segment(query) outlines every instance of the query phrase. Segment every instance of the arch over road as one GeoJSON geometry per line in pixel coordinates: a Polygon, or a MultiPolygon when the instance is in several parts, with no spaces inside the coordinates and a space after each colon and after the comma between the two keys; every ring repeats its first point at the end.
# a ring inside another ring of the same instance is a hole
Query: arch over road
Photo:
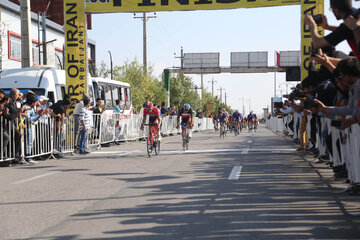
{"type": "MultiPolygon", "coordinates": [[[[65,64],[67,83],[67,92],[72,99],[81,99],[83,93],[86,93],[87,62],[86,25],[85,12],[94,13],[127,12],[143,12],[166,11],[212,10],[223,9],[265,7],[289,5],[301,5],[301,44],[300,48],[301,54],[301,78],[303,79],[307,76],[307,72],[311,50],[311,39],[310,30],[308,26],[303,23],[303,16],[306,14],[316,15],[324,12],[324,0],[81,0],[64,0],[65,34],[65,64]]],[[[319,35],[324,36],[324,30],[319,28],[319,35]]],[[[286,28],[283,35],[286,39],[286,28]]]]}

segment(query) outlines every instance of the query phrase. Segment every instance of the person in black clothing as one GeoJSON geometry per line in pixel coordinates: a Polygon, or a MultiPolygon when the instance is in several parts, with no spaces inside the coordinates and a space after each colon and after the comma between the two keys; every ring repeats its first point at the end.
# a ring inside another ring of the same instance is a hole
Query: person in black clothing
{"type": "MultiPolygon", "coordinates": [[[[0,140],[3,140],[2,144],[3,150],[3,151],[0,155],[0,159],[6,159],[8,156],[8,144],[10,139],[8,126],[7,121],[8,120],[2,119],[0,127],[2,138],[0,138],[0,140]]],[[[0,116],[2,116],[7,113],[8,109],[4,107],[9,101],[9,97],[5,94],[1,96],[0,105],[0,116]]]]}
{"type": "Polygon", "coordinates": [[[94,108],[93,113],[98,115],[93,117],[94,119],[94,126],[95,126],[97,130],[97,134],[94,136],[97,140],[99,138],[100,132],[101,116],[103,113],[105,109],[105,106],[102,105],[102,100],[101,98],[97,98],[96,101],[96,106],[94,108]]]}
{"type": "MultiPolygon", "coordinates": [[[[347,40],[355,56],[360,60],[360,54],[357,49],[357,46],[352,29],[350,29],[343,23],[339,26],[333,26],[328,24],[327,19],[323,14],[322,17],[322,23],[318,24],[326,30],[333,31],[324,37],[320,37],[318,33],[317,26],[312,16],[306,13],[304,20],[305,24],[309,25],[313,45],[315,49],[322,48],[326,46],[335,46],[344,40],[347,40]]],[[[357,19],[359,15],[359,10],[352,7],[352,0],[330,0],[330,7],[333,13],[337,20],[346,20],[348,17],[353,16],[353,18],[357,19]]],[[[335,66],[341,59],[333,59],[335,66]]]]}
{"type": "Polygon", "coordinates": [[[67,98],[63,100],[60,100],[51,106],[49,107],[54,111],[50,114],[55,118],[56,128],[56,134],[54,147],[60,152],[61,152],[61,145],[60,145],[62,137],[62,132],[66,114],[66,110],[70,108],[71,107],[71,103],[69,99],[67,98]]]}
{"type": "Polygon", "coordinates": [[[165,102],[162,102],[161,109],[160,108],[161,115],[166,116],[168,112],[168,108],[165,106],[165,102]]]}
{"type": "MultiPolygon", "coordinates": [[[[23,106],[19,109],[16,102],[19,97],[20,91],[17,89],[11,89],[10,93],[9,97],[10,95],[9,103],[5,105],[5,109],[6,107],[7,109],[3,115],[5,119],[9,120],[9,124],[12,127],[15,139],[15,154],[18,159],[20,156],[20,151],[21,136],[20,132],[17,127],[17,122],[20,115],[22,113],[31,108],[27,106],[23,106]]],[[[19,163],[25,163],[24,159],[20,159],[19,163]]]]}

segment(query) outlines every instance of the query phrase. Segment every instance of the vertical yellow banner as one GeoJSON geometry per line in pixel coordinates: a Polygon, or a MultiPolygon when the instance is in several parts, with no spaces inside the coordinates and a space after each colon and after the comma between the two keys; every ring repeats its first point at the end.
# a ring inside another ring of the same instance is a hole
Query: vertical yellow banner
{"type": "MultiPolygon", "coordinates": [[[[301,7],[301,78],[302,80],[308,76],[308,72],[310,60],[309,60],[311,53],[311,46],[312,40],[311,38],[310,29],[308,25],[304,24],[304,18],[305,14],[315,15],[324,13],[324,0],[302,0],[301,7]]],[[[324,36],[324,31],[322,28],[318,27],[319,34],[320,36],[324,36]]]]}
{"type": "Polygon", "coordinates": [[[83,94],[86,94],[87,88],[87,51],[86,30],[85,7],[84,0],[64,0],[64,13],[65,35],[65,58],[66,80],[66,93],[70,96],[72,100],[78,99],[78,100],[82,99],[83,94]]]}

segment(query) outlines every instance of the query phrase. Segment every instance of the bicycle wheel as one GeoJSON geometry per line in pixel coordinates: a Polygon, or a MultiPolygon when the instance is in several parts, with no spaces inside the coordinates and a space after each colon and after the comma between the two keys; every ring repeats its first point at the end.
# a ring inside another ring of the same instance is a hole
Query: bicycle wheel
{"type": "Polygon", "coordinates": [[[239,135],[238,134],[238,127],[236,123],[235,127],[235,131],[233,132],[235,132],[235,136],[239,135]]]}
{"type": "Polygon", "coordinates": [[[151,136],[150,134],[147,138],[147,153],[149,157],[151,157],[151,153],[153,148],[153,145],[151,140],[151,136]]]}

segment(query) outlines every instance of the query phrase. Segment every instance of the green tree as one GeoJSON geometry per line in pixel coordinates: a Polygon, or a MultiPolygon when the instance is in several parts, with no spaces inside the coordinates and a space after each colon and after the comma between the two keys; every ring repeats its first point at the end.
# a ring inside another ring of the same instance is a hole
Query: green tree
{"type": "Polygon", "coordinates": [[[163,88],[162,83],[154,75],[153,77],[152,68],[148,68],[147,74],[143,75],[143,68],[141,64],[135,59],[131,61],[126,61],[123,66],[115,66],[113,72],[114,79],[120,81],[129,83],[131,85],[133,106],[136,110],[140,110],[144,103],[148,101],[151,101],[158,104],[166,100],[166,92],[163,88]]]}

